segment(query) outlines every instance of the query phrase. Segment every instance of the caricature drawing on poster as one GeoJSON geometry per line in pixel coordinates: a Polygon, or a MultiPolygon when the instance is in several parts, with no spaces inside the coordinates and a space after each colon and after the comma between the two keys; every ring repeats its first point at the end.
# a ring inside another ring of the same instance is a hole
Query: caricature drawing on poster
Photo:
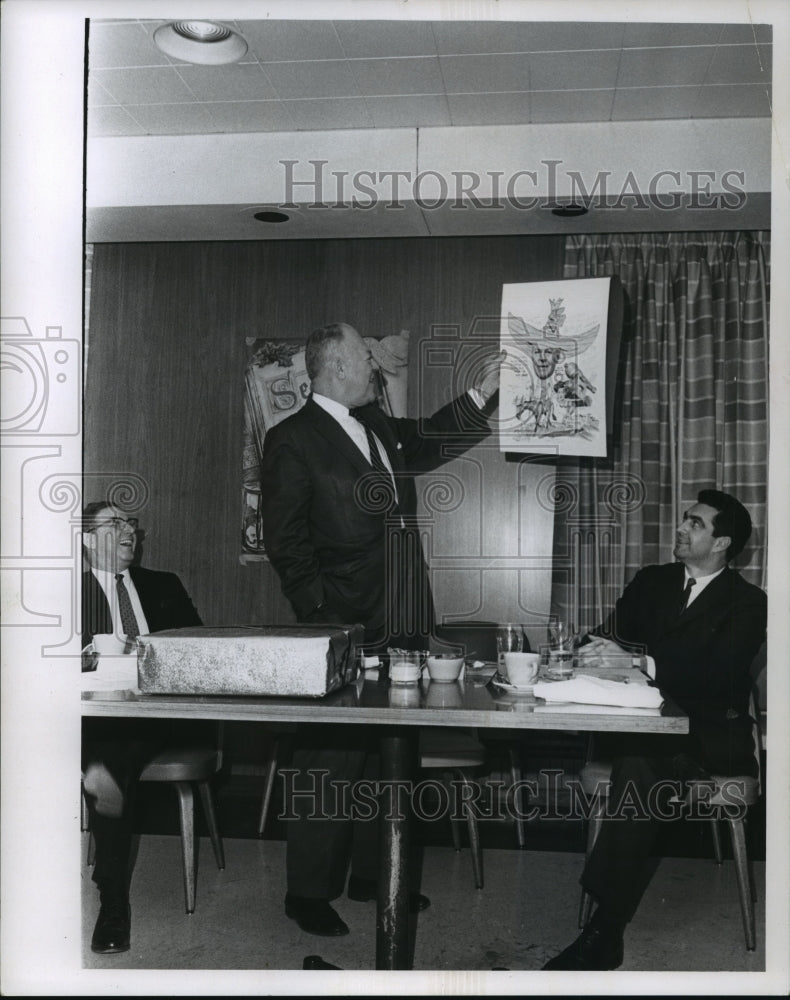
{"type": "Polygon", "coordinates": [[[555,455],[606,456],[606,341],[610,278],[594,278],[503,285],[500,337],[500,347],[508,353],[501,372],[500,399],[500,452],[546,452],[555,455]]]}

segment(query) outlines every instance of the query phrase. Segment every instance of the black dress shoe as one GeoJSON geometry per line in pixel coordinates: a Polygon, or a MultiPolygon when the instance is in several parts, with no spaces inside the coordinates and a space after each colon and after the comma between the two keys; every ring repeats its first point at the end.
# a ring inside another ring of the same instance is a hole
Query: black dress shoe
{"type": "Polygon", "coordinates": [[[102,902],[92,937],[91,948],[93,952],[102,954],[126,952],[130,949],[130,938],[131,920],[130,907],[127,899],[120,897],[102,902]]]}
{"type": "Polygon", "coordinates": [[[287,893],[285,899],[285,912],[288,917],[294,919],[302,930],[308,933],[319,936],[341,936],[349,934],[349,929],[327,900],[299,897],[287,893]]]}
{"type": "Polygon", "coordinates": [[[324,961],[320,956],[310,955],[303,960],[303,970],[339,970],[340,968],[324,961]]]}
{"type": "MultiPolygon", "coordinates": [[[[347,895],[349,899],[361,902],[366,902],[377,899],[377,883],[373,880],[351,875],[349,878],[347,895]]],[[[429,898],[417,892],[409,892],[409,911],[414,912],[425,911],[430,905],[429,898]]]]}
{"type": "Polygon", "coordinates": [[[624,955],[622,935],[607,930],[591,923],[571,945],[544,965],[543,970],[568,971],[605,971],[617,969],[622,963],[624,955]]]}

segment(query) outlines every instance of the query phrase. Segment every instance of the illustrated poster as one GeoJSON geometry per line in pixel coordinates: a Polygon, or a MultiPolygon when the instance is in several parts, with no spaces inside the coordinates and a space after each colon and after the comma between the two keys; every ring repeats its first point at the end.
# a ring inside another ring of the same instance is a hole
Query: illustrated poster
{"type": "Polygon", "coordinates": [[[606,347],[610,278],[592,278],[503,285],[500,337],[500,348],[508,353],[501,372],[500,399],[500,451],[525,453],[546,452],[554,455],[606,456],[606,347]]]}

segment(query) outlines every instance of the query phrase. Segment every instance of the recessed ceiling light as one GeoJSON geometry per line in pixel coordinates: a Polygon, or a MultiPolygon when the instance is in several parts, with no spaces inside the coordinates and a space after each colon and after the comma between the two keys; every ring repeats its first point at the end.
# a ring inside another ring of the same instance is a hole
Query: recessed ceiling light
{"type": "Polygon", "coordinates": [[[166,54],[182,61],[198,64],[217,65],[236,62],[246,54],[248,47],[241,35],[224,25],[214,21],[191,20],[170,22],[157,28],[154,34],[154,41],[158,48],[166,54]]]}
{"type": "Polygon", "coordinates": [[[259,221],[269,223],[281,223],[289,221],[290,216],[281,212],[268,210],[266,211],[261,211],[254,214],[254,218],[259,221]]]}
{"type": "Polygon", "coordinates": [[[551,209],[552,214],[558,217],[565,218],[571,218],[581,216],[588,213],[588,208],[580,204],[570,203],[571,204],[556,206],[551,209]]]}

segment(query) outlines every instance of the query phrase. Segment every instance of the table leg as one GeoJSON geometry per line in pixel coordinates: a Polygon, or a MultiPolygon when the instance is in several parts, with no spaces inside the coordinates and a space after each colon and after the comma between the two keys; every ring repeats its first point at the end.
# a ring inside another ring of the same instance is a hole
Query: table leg
{"type": "Polygon", "coordinates": [[[407,727],[386,727],[380,741],[382,794],[379,801],[382,809],[377,910],[376,970],[404,970],[409,968],[409,918],[408,903],[409,887],[407,874],[411,810],[408,781],[413,773],[414,733],[407,727]]]}

